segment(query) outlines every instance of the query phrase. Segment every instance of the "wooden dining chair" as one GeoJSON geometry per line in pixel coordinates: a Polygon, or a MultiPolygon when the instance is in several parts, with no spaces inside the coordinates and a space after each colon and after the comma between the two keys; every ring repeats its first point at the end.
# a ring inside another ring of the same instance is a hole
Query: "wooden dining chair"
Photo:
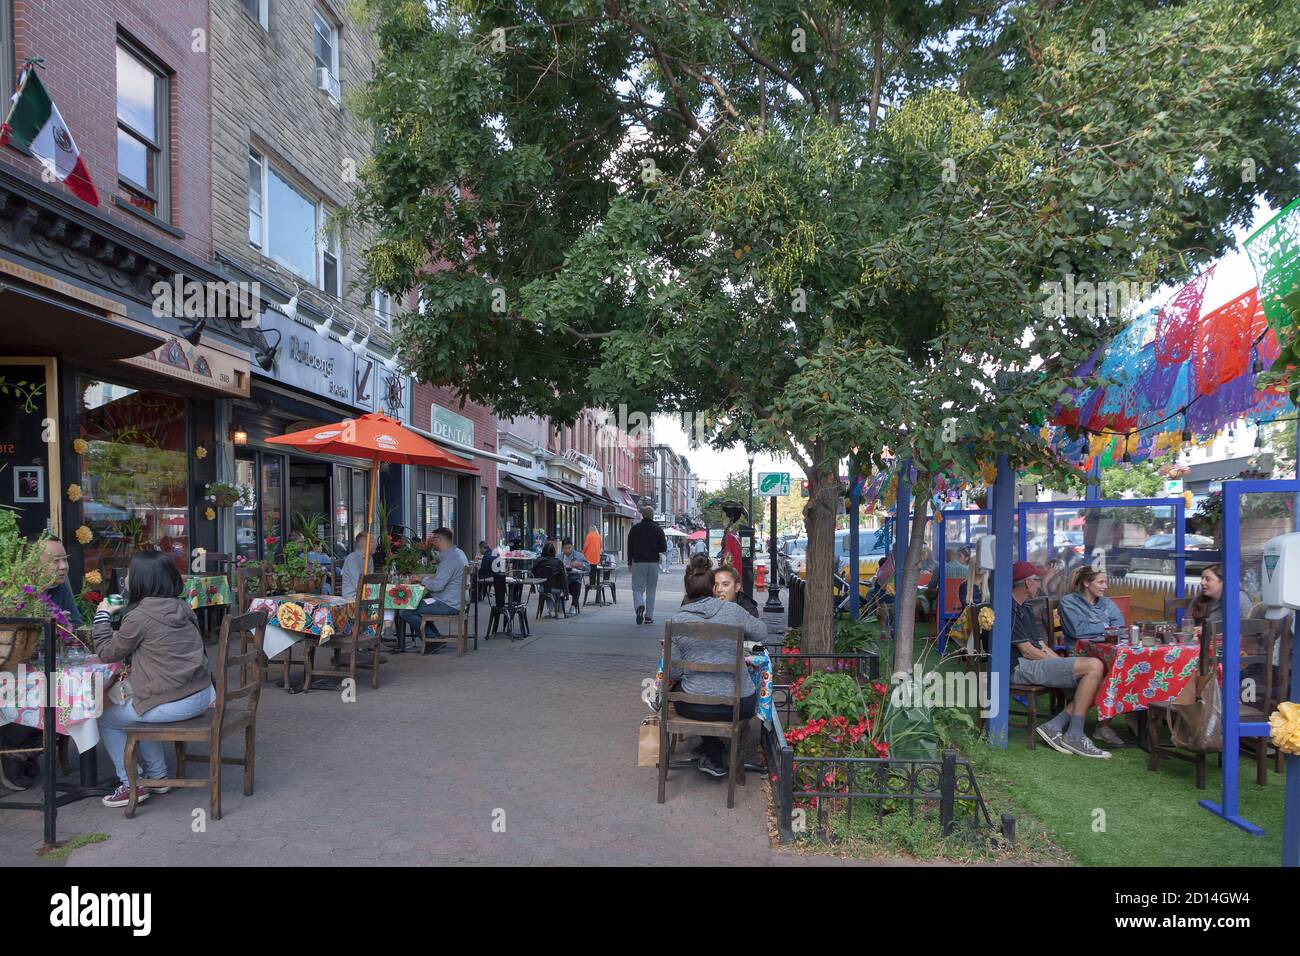
{"type": "Polygon", "coordinates": [[[674,690],[666,684],[662,693],[663,709],[660,716],[660,745],[658,767],[658,804],[665,803],[669,759],[678,736],[693,735],[727,738],[730,742],[727,800],[728,809],[734,808],[734,795],[738,772],[741,785],[745,784],[745,769],[740,754],[749,720],[740,719],[740,689],[744,676],[744,630],[738,626],[707,623],[675,623],[670,621],[665,624],[663,655],[665,676],[677,670],[687,673],[731,673],[733,678],[733,691],[729,696],[700,695],[674,690]],[[735,643],[735,656],[732,663],[697,663],[673,658],[674,637],[735,643]],[[676,703],[732,707],[730,720],[696,720],[677,715],[676,703]]]}
{"type": "Polygon", "coordinates": [[[265,660],[262,649],[267,617],[266,612],[254,612],[237,616],[229,615],[223,620],[213,669],[216,691],[216,704],[203,714],[190,720],[168,723],[136,723],[127,726],[124,758],[127,768],[130,796],[125,815],[129,818],[135,815],[140,790],[167,788],[205,788],[209,789],[210,815],[213,820],[221,819],[221,765],[228,764],[244,767],[243,794],[250,797],[254,791],[256,720],[265,660]],[[171,741],[175,744],[176,774],[174,778],[139,780],[137,754],[139,742],[146,741],[171,741]],[[243,757],[222,756],[222,739],[240,730],[244,732],[243,757]],[[207,779],[187,778],[186,762],[208,763],[207,779]],[[188,753],[186,747],[190,743],[207,744],[207,754],[188,753]],[[231,654],[232,646],[236,641],[240,652],[231,654]],[[230,671],[236,670],[237,678],[232,685],[230,671]]]}
{"type": "Polygon", "coordinates": [[[334,677],[351,679],[355,688],[357,667],[361,653],[373,649],[372,668],[372,690],[380,687],[380,670],[384,616],[383,609],[387,579],[385,574],[371,574],[363,577],[359,584],[351,624],[342,634],[337,632],[324,642],[309,638],[303,642],[306,646],[303,692],[309,692],[315,677],[334,677]],[[315,654],[318,649],[331,651],[330,667],[316,667],[315,654]],[[349,655],[345,665],[340,658],[343,653],[349,655]],[[375,596],[366,597],[369,592],[375,596]]]}
{"type": "MultiPolygon", "coordinates": [[[[463,570],[461,576],[459,608],[454,615],[421,614],[416,636],[423,654],[427,644],[436,643],[437,639],[430,640],[425,637],[425,623],[442,621],[454,623],[457,657],[465,656],[469,636],[468,621],[471,603],[473,568],[468,564],[463,570]]],[[[473,635],[475,651],[477,648],[477,629],[473,635]]]]}

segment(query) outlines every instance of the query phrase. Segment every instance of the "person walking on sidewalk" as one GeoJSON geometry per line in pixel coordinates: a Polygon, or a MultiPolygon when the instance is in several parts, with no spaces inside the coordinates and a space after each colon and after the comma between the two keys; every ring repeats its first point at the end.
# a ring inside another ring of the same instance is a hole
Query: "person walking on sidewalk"
{"type": "Polygon", "coordinates": [[[653,622],[654,602],[660,568],[660,556],[667,552],[667,539],[661,527],[653,520],[654,510],[649,505],[641,508],[642,520],[632,527],[628,535],[628,555],[637,625],[653,622]]]}

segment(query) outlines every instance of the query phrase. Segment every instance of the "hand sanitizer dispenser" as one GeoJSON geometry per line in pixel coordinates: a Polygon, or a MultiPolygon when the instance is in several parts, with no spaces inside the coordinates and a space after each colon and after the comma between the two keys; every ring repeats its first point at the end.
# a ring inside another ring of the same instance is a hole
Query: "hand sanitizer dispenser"
{"type": "Polygon", "coordinates": [[[1273,537],[1264,545],[1262,561],[1262,585],[1261,602],[1270,608],[1266,614],[1266,619],[1275,620],[1286,617],[1288,609],[1300,609],[1300,532],[1273,537]]]}
{"type": "Polygon", "coordinates": [[[980,535],[975,542],[976,557],[978,568],[986,571],[995,570],[996,535],[980,535]]]}

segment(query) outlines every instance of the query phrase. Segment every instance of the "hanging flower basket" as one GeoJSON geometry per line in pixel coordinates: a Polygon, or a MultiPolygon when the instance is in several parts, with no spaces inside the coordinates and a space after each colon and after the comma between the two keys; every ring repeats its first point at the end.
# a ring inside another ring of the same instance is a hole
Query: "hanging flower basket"
{"type": "Polygon", "coordinates": [[[204,492],[205,500],[221,508],[228,508],[240,503],[251,506],[252,498],[250,490],[246,487],[223,482],[213,482],[205,485],[204,492]]]}

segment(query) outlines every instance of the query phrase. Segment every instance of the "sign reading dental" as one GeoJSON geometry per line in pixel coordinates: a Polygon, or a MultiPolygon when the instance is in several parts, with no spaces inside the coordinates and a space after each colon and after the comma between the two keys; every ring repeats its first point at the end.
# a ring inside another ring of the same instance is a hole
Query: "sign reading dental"
{"type": "Polygon", "coordinates": [[[315,334],[311,328],[301,325],[288,317],[269,310],[261,315],[260,325],[264,333],[276,328],[283,337],[274,370],[269,376],[284,384],[304,390],[346,405],[355,406],[359,404],[355,398],[355,355],[334,339],[315,334]]]}
{"type": "Polygon", "coordinates": [[[472,420],[433,403],[431,407],[429,432],[436,438],[470,447],[474,447],[474,424],[472,420]]]}

